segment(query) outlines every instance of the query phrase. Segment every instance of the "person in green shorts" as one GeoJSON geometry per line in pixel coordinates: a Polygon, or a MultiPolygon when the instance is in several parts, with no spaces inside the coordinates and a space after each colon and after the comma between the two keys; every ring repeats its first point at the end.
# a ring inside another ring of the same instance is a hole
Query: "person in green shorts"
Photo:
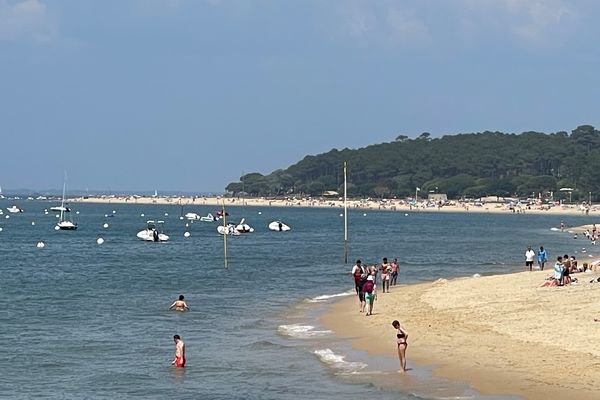
{"type": "Polygon", "coordinates": [[[375,283],[373,275],[369,275],[366,282],[363,285],[363,290],[365,297],[365,302],[367,307],[367,311],[366,316],[371,315],[373,310],[373,305],[375,298],[375,283]]]}

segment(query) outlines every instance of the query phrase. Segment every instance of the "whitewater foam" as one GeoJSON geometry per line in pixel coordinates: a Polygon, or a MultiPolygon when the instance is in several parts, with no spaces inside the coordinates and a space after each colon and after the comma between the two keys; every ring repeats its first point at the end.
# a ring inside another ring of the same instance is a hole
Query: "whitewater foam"
{"type": "Polygon", "coordinates": [[[314,303],[319,302],[323,302],[333,298],[350,296],[351,295],[355,293],[354,291],[347,291],[349,292],[345,292],[331,295],[320,295],[315,297],[311,299],[307,299],[308,302],[312,302],[314,303]]]}
{"type": "Polygon", "coordinates": [[[345,361],[345,356],[335,354],[330,348],[315,350],[314,353],[322,362],[331,366],[337,369],[342,370],[346,372],[355,372],[365,368],[367,364],[360,362],[351,362],[345,361]]]}
{"type": "Polygon", "coordinates": [[[314,330],[315,326],[308,325],[292,324],[290,325],[280,325],[277,330],[280,335],[293,337],[296,338],[309,338],[328,335],[332,332],[329,330],[314,330]]]}

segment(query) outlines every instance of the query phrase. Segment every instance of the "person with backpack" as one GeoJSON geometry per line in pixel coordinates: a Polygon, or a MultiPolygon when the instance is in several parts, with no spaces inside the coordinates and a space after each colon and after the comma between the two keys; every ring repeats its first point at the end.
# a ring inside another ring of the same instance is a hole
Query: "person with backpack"
{"type": "Polygon", "coordinates": [[[366,281],[363,285],[363,290],[367,309],[366,316],[368,316],[372,314],[375,297],[375,281],[373,275],[369,275],[366,280],[366,281]]]}

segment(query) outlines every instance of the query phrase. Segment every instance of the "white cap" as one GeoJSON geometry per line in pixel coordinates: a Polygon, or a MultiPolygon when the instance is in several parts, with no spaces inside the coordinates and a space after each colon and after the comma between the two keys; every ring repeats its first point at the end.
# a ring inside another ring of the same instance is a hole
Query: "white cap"
{"type": "Polygon", "coordinates": [[[367,278],[368,281],[373,281],[374,279],[372,275],[369,275],[367,278]]]}

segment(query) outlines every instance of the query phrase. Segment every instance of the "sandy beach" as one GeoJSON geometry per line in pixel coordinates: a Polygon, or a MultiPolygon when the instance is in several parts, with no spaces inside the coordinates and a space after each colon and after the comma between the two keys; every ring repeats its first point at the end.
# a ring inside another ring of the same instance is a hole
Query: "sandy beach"
{"type": "Polygon", "coordinates": [[[425,364],[436,366],[435,373],[440,376],[467,382],[482,394],[499,395],[517,395],[529,399],[596,399],[600,390],[600,347],[598,343],[600,323],[593,320],[600,317],[600,283],[589,283],[599,272],[574,274],[580,284],[563,287],[538,287],[551,271],[536,271],[502,275],[445,280],[441,279],[431,283],[395,286],[390,293],[383,294],[379,291],[373,315],[368,317],[358,311],[358,301],[355,295],[333,305],[321,322],[340,337],[351,339],[354,347],[379,355],[385,354],[396,358],[395,332],[391,326],[391,321],[398,318],[409,334],[408,358],[409,368],[425,364]]]}
{"type": "MultiPolygon", "coordinates": [[[[258,198],[224,198],[216,196],[208,197],[201,196],[189,197],[159,197],[126,195],[114,196],[101,196],[79,197],[69,199],[70,202],[79,203],[146,204],[193,206],[201,206],[205,205],[219,207],[241,206],[258,207],[310,207],[343,209],[344,201],[338,198],[330,199],[294,198],[280,199],[258,198]]],[[[473,201],[464,203],[452,202],[441,207],[431,205],[427,206],[423,202],[419,202],[419,206],[411,205],[402,200],[393,199],[387,200],[364,199],[360,200],[347,200],[347,206],[349,210],[359,210],[366,211],[373,210],[407,212],[460,212],[514,214],[535,214],[564,216],[573,215],[585,215],[585,210],[578,204],[573,204],[550,207],[534,205],[527,207],[515,207],[513,211],[507,207],[508,202],[499,202],[491,201],[482,203],[473,201]]],[[[600,209],[593,205],[589,211],[589,216],[600,215],[600,209]]],[[[560,221],[556,221],[558,226],[560,221]]]]}

